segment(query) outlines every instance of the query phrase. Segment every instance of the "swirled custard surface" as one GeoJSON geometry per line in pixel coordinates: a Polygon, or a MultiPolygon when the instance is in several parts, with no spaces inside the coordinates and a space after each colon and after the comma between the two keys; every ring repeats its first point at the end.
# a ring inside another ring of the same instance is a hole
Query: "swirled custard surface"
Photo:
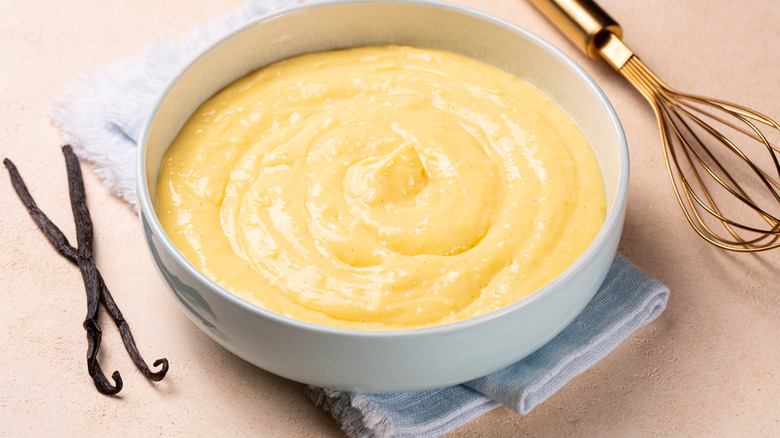
{"type": "Polygon", "coordinates": [[[229,85],[199,107],[179,133],[164,157],[157,192],[158,214],[165,230],[182,253],[209,278],[243,299],[280,314],[318,324],[348,328],[390,330],[432,326],[462,320],[496,310],[529,295],[565,270],[589,245],[604,222],[606,207],[604,184],[594,153],[576,124],[546,96],[520,79],[479,61],[451,52],[395,46],[382,46],[307,54],[267,66],[229,85]]]}

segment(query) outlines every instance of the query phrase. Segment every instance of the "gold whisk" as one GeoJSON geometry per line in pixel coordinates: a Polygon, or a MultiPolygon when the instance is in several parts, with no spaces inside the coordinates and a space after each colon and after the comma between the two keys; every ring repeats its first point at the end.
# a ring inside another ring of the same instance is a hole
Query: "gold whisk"
{"type": "Polygon", "coordinates": [[[776,136],[780,131],[778,123],[760,113],[736,104],[679,92],[671,88],[658,78],[621,40],[622,31],[619,25],[595,3],[589,0],[529,0],[559,28],[569,39],[591,58],[605,60],[626,78],[653,106],[663,142],[667,171],[678,201],[689,223],[702,238],[723,249],[742,252],[756,252],[780,247],[780,166],[777,155],[776,139],[767,137],[768,132],[776,136]],[[762,132],[760,126],[769,131],[762,132]]]}

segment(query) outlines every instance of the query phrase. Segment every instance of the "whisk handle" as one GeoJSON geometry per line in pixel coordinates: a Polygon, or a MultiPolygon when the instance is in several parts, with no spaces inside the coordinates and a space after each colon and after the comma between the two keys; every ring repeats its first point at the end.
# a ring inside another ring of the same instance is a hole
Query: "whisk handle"
{"type": "Polygon", "coordinates": [[[600,59],[599,46],[603,44],[612,34],[620,38],[622,37],[622,30],[618,23],[613,19],[597,4],[591,0],[528,0],[558,27],[561,32],[581,50],[593,59],[600,59]]]}

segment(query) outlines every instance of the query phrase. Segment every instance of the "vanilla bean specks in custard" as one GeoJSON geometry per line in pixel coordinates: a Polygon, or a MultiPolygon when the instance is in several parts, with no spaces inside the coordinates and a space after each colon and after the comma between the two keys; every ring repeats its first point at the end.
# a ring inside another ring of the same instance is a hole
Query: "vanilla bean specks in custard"
{"type": "Polygon", "coordinates": [[[605,187],[596,157],[580,129],[557,105],[531,85],[499,69],[466,56],[445,51],[397,46],[380,46],[306,54],[267,66],[229,85],[200,106],[179,133],[164,157],[157,192],[157,212],[165,230],[190,262],[221,286],[242,298],[276,313],[317,324],[358,329],[391,330],[439,325],[470,318],[506,306],[532,293],[564,271],[588,247],[606,219],[605,187]]]}

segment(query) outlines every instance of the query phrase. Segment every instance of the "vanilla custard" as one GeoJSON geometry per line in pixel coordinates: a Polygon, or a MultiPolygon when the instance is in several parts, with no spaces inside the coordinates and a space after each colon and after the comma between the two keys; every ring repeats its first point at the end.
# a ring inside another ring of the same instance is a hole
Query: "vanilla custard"
{"type": "Polygon", "coordinates": [[[482,62],[452,52],[396,46],[381,46],[307,54],[272,64],[236,81],[202,104],[185,124],[164,157],[157,190],[157,211],[164,229],[188,260],[216,283],[245,300],[282,315],[316,324],[357,329],[390,330],[435,326],[478,316],[511,304],[537,290],[564,271],[591,243],[606,219],[605,187],[596,157],[580,129],[557,105],[530,84],[482,62]]]}

